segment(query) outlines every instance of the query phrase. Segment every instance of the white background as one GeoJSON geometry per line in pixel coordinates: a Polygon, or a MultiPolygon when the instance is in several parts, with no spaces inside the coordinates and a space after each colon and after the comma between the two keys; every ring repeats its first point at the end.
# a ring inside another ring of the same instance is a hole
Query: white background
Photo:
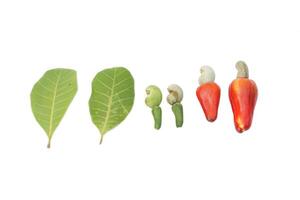
{"type": "Polygon", "coordinates": [[[6,200],[15,199],[150,199],[206,199],[252,200],[257,199],[300,199],[300,169],[299,92],[300,8],[296,1],[287,0],[281,1],[246,1],[236,0],[220,1],[212,0],[208,1],[124,0],[95,1],[57,0],[46,1],[38,0],[0,0],[0,7],[0,199],[6,200]],[[105,135],[103,146],[99,146],[100,135],[90,119],[87,103],[91,92],[90,84],[95,74],[102,69],[115,66],[125,66],[131,71],[135,79],[136,99],[132,110],[125,122],[105,135]],[[79,90],[53,137],[51,150],[46,148],[47,137],[32,115],[29,96],[33,85],[45,71],[56,67],[69,67],[77,70],[79,90]],[[252,127],[249,131],[239,135],[234,129],[231,110],[228,98],[228,85],[236,77],[235,62],[240,59],[245,60],[250,68],[250,77],[258,84],[259,94],[252,127]],[[218,120],[212,124],[207,122],[195,96],[200,65],[212,65],[216,72],[216,82],[221,86],[222,92],[218,120]],[[154,131],[151,110],[144,105],[145,89],[149,84],[157,84],[164,92],[163,111],[163,124],[161,130],[154,131]],[[176,83],[183,87],[185,96],[183,102],[185,119],[184,128],[176,129],[171,108],[165,100],[169,83],[176,83]]]}

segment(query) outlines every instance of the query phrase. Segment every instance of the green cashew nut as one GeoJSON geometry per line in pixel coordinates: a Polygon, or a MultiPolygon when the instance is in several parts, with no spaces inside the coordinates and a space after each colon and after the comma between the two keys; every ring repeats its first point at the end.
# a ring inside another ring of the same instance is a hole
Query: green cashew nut
{"type": "Polygon", "coordinates": [[[178,85],[174,84],[173,84],[168,87],[169,96],[168,94],[167,98],[167,102],[171,105],[172,105],[172,110],[174,114],[176,122],[176,127],[182,127],[184,119],[183,114],[183,107],[181,103],[181,102],[183,98],[183,91],[178,85]]]}
{"type": "Polygon", "coordinates": [[[162,98],[162,93],[160,89],[157,86],[151,85],[146,88],[146,92],[147,96],[145,100],[145,104],[152,109],[152,113],[154,120],[155,123],[154,126],[155,129],[160,129],[161,125],[162,117],[162,111],[160,107],[158,106],[161,104],[162,98]]]}

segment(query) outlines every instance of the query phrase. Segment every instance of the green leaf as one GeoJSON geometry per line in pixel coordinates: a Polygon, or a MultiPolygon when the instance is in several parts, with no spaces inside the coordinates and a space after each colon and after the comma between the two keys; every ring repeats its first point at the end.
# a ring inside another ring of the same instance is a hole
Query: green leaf
{"type": "Polygon", "coordinates": [[[106,69],[98,73],[95,77],[92,82],[92,93],[89,102],[89,106],[91,117],[93,122],[99,130],[101,135],[100,144],[102,143],[103,137],[105,133],[106,133],[118,125],[125,119],[132,108],[134,101],[135,92],[134,91],[134,80],[130,72],[126,68],[120,67],[116,67],[114,68],[106,69]]]}
{"type": "Polygon", "coordinates": [[[53,69],[46,72],[34,86],[31,93],[31,103],[32,111],[36,119],[40,125],[46,133],[48,137],[48,148],[50,148],[51,139],[55,130],[59,124],[63,117],[66,111],[77,91],[77,84],[76,71],[69,69],[63,69],[59,68],[57,69],[53,69]]]}

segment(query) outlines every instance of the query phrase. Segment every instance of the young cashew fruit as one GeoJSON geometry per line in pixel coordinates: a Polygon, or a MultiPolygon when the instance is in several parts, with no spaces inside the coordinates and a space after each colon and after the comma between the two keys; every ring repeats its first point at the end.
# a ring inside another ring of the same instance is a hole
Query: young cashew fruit
{"type": "Polygon", "coordinates": [[[160,106],[162,99],[162,93],[160,89],[156,86],[155,85],[151,85],[146,88],[146,92],[147,96],[145,100],[145,104],[152,109],[152,113],[154,120],[154,128],[158,130],[159,129],[161,128],[162,118],[162,111],[160,107],[160,106]]]}
{"type": "Polygon", "coordinates": [[[181,103],[181,102],[183,98],[183,91],[181,87],[175,84],[173,84],[168,87],[169,96],[168,94],[167,98],[167,102],[171,105],[172,105],[172,110],[174,114],[176,123],[176,127],[182,127],[184,119],[183,114],[183,107],[181,103]]]}

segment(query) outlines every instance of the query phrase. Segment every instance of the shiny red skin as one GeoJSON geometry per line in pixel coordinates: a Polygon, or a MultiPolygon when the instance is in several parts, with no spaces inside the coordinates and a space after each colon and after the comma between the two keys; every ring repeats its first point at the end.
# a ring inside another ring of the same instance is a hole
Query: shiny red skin
{"type": "Polygon", "coordinates": [[[198,99],[205,114],[207,120],[211,122],[215,121],[217,119],[219,103],[220,99],[220,88],[216,83],[212,82],[208,82],[208,83],[203,84],[197,88],[196,93],[198,99]]]}
{"type": "Polygon", "coordinates": [[[234,122],[236,130],[240,133],[241,133],[247,130],[251,127],[253,116],[258,94],[258,90],[256,85],[254,81],[247,78],[237,78],[230,84],[229,89],[229,97],[234,117],[234,122]]]}

